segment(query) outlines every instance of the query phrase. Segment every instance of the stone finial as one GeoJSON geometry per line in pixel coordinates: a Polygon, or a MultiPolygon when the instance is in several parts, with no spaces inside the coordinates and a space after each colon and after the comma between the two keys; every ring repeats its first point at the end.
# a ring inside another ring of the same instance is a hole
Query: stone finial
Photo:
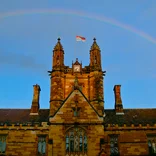
{"type": "Polygon", "coordinates": [[[57,40],[58,40],[57,44],[55,46],[53,51],[63,51],[63,47],[60,41],[62,39],[58,38],[57,40]]]}
{"type": "Polygon", "coordinates": [[[39,85],[37,84],[35,85],[33,85],[34,90],[32,103],[31,108],[30,116],[31,115],[38,115],[38,112],[40,107],[39,103],[40,93],[41,90],[39,85]]]}
{"type": "Polygon", "coordinates": [[[122,85],[115,85],[114,88],[115,102],[115,110],[117,115],[123,115],[123,113],[124,115],[122,102],[120,90],[121,86],[122,85]]]}
{"type": "Polygon", "coordinates": [[[93,43],[91,47],[91,50],[89,51],[95,50],[99,50],[100,52],[100,49],[96,41],[96,38],[93,38],[94,42],[93,40],[93,43]]]}

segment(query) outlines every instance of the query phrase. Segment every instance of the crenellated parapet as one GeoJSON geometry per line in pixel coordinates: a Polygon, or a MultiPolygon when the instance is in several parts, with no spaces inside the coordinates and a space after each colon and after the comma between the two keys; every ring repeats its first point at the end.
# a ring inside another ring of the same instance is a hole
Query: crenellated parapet
{"type": "Polygon", "coordinates": [[[40,122],[42,123],[36,122],[32,123],[28,122],[30,123],[19,123],[11,124],[7,123],[9,124],[5,123],[1,123],[0,126],[0,130],[40,130],[42,131],[49,130],[49,124],[46,122],[40,122]]]}
{"type": "Polygon", "coordinates": [[[118,124],[108,124],[107,126],[103,126],[105,127],[105,131],[117,131],[132,130],[139,130],[137,131],[142,130],[156,130],[156,123],[152,125],[149,124],[145,125],[140,124],[136,125],[133,124],[129,125],[124,124],[123,126],[119,126],[118,124]]]}

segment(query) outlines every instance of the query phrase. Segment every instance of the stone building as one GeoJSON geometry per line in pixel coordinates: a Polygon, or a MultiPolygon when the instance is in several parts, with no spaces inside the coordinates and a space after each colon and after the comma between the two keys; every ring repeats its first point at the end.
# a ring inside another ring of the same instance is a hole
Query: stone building
{"type": "Polygon", "coordinates": [[[54,48],[53,53],[52,69],[49,73],[51,82],[50,91],[50,109],[40,109],[39,99],[41,90],[39,85],[33,85],[34,91],[31,109],[0,109],[0,155],[13,156],[111,156],[134,156],[139,155],[141,156],[156,155],[156,109],[124,109],[123,107],[120,90],[121,86],[116,84],[114,87],[115,102],[114,109],[104,109],[104,81],[105,71],[102,70],[100,49],[95,38],[90,50],[90,65],[82,67],[82,63],[80,63],[77,58],[76,61],[72,63],[72,67],[66,66],[64,64],[64,51],[59,38],[58,38],[58,41],[54,48]]]}

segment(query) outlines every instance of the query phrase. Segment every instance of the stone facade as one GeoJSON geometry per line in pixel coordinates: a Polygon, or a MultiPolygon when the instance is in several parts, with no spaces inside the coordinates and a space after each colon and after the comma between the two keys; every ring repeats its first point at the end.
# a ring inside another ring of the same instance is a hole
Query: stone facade
{"type": "Polygon", "coordinates": [[[156,155],[156,109],[124,109],[123,107],[121,95],[121,85],[114,85],[115,104],[114,109],[104,109],[104,81],[105,71],[102,71],[101,62],[101,54],[100,49],[96,42],[95,38],[90,50],[90,65],[83,67],[77,58],[70,68],[64,65],[64,51],[59,38],[53,51],[53,60],[52,69],[49,73],[51,82],[50,91],[50,109],[40,109],[39,99],[41,90],[39,85],[33,85],[34,91],[31,109],[0,109],[0,155],[13,156],[75,156],[132,156],[140,155],[141,156],[156,155]]]}

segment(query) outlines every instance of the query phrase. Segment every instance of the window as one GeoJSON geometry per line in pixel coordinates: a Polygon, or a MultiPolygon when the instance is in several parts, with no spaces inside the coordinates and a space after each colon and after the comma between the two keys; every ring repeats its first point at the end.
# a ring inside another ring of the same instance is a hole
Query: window
{"type": "Polygon", "coordinates": [[[6,152],[6,135],[0,135],[0,154],[1,154],[6,152]]]}
{"type": "Polygon", "coordinates": [[[87,137],[85,132],[84,129],[78,127],[74,127],[76,128],[73,128],[68,131],[67,130],[66,137],[66,152],[68,153],[72,153],[76,152],[85,153],[87,152],[87,137]]]}
{"type": "Polygon", "coordinates": [[[96,65],[97,63],[97,57],[95,55],[94,62],[96,65]]]}
{"type": "Polygon", "coordinates": [[[76,110],[74,110],[74,117],[77,117],[78,115],[78,111],[76,110]]]}
{"type": "Polygon", "coordinates": [[[80,109],[80,107],[77,107],[77,104],[74,109],[73,107],[74,113],[74,117],[79,117],[80,109]]]}
{"type": "Polygon", "coordinates": [[[59,56],[57,56],[57,65],[61,64],[60,63],[59,56]]]}
{"type": "Polygon", "coordinates": [[[149,156],[156,156],[156,136],[149,136],[148,139],[148,144],[149,152],[149,156]]]}
{"type": "Polygon", "coordinates": [[[40,156],[44,156],[46,153],[46,136],[38,136],[38,155],[40,156]]]}
{"type": "Polygon", "coordinates": [[[118,143],[118,135],[110,135],[110,156],[119,156],[118,143]]]}

